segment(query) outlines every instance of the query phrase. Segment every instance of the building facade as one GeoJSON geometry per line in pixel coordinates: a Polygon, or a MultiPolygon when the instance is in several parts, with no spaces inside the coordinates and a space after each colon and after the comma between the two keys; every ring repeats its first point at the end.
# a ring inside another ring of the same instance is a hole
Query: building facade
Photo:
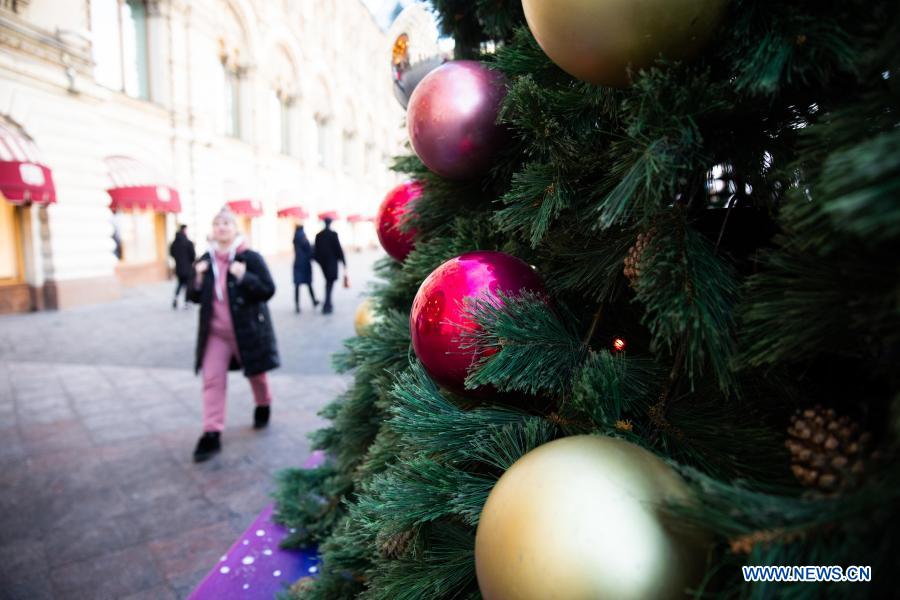
{"type": "Polygon", "coordinates": [[[403,151],[403,112],[392,94],[390,70],[391,42],[359,0],[70,0],[0,0],[0,134],[0,164],[17,170],[0,183],[0,312],[62,307],[116,298],[124,285],[163,279],[168,271],[167,247],[178,224],[183,224],[201,251],[214,213],[230,202],[252,246],[268,255],[289,252],[295,223],[304,218],[314,228],[319,213],[336,212],[338,228],[349,246],[367,244],[374,240],[369,222],[384,194],[398,179],[388,168],[389,158],[403,151]],[[36,192],[43,172],[56,197],[36,192]]]}

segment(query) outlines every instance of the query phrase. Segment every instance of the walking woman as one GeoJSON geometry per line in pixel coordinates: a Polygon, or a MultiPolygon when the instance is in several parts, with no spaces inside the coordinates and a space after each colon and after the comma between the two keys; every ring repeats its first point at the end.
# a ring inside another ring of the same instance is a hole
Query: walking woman
{"type": "Polygon", "coordinates": [[[307,285],[314,309],[318,306],[318,302],[315,296],[312,284],[312,269],[311,265],[312,255],[312,247],[304,231],[303,224],[296,226],[293,242],[295,255],[293,266],[293,277],[294,291],[295,313],[301,313],[299,298],[301,285],[307,285]]]}
{"type": "Polygon", "coordinates": [[[244,245],[233,215],[226,207],[214,217],[211,249],[198,260],[189,296],[192,301],[200,304],[199,324],[196,351],[195,371],[203,371],[203,433],[194,452],[195,463],[207,460],[221,449],[220,437],[225,424],[227,371],[241,367],[250,383],[255,401],[254,428],[262,428],[268,424],[272,397],[266,372],[280,366],[271,318],[266,303],[274,294],[275,286],[265,262],[261,256],[244,245]]]}

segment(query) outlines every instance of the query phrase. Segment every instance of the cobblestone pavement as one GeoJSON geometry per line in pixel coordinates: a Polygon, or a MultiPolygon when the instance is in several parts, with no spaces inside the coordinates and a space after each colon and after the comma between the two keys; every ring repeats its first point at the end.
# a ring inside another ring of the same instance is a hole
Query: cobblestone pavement
{"type": "Polygon", "coordinates": [[[276,261],[271,265],[279,290],[270,304],[284,367],[271,373],[274,401],[271,427],[261,432],[253,431],[250,387],[238,373],[229,375],[228,418],[221,455],[206,463],[194,465],[190,456],[200,431],[200,380],[192,371],[197,308],[171,310],[172,284],[154,284],[131,289],[118,302],[66,310],[0,317],[0,598],[39,600],[45,598],[184,598],[267,503],[276,471],[301,464],[309,453],[308,433],[323,425],[315,413],[348,385],[348,378],[332,374],[329,357],[353,331],[353,313],[370,279],[375,253],[349,255],[352,289],[335,289],[335,313],[328,316],[312,311],[308,296],[302,299],[303,314],[294,315],[289,261],[276,261]]]}

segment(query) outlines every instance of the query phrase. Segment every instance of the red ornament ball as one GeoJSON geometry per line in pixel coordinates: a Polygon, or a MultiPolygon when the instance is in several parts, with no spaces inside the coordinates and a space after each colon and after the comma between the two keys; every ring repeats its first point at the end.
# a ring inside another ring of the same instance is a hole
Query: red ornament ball
{"type": "Polygon", "coordinates": [[[434,270],[422,283],[414,299],[410,316],[411,339],[415,353],[431,377],[439,384],[458,393],[472,393],[464,389],[464,381],[470,368],[479,357],[475,349],[462,349],[461,333],[474,330],[478,327],[465,313],[463,299],[487,296],[497,297],[499,292],[512,297],[522,291],[544,293],[543,283],[535,271],[523,261],[505,253],[493,251],[478,251],[464,254],[447,261],[434,270]]]}
{"type": "Polygon", "coordinates": [[[613,347],[615,351],[620,352],[624,351],[626,349],[627,345],[624,339],[620,338],[615,338],[613,342],[613,347]]]}
{"type": "Polygon", "coordinates": [[[415,229],[404,230],[400,228],[403,220],[411,210],[412,204],[422,193],[422,186],[420,182],[411,180],[402,183],[390,190],[382,202],[376,216],[376,230],[380,243],[388,254],[397,261],[403,261],[415,246],[415,229]]]}
{"type": "Polygon", "coordinates": [[[501,104],[506,92],[504,76],[476,61],[461,60],[448,62],[429,73],[416,87],[410,99],[407,116],[409,137],[414,151],[426,166],[435,173],[449,179],[465,179],[485,173],[494,161],[494,157],[505,137],[504,131],[496,122],[501,104]]]}

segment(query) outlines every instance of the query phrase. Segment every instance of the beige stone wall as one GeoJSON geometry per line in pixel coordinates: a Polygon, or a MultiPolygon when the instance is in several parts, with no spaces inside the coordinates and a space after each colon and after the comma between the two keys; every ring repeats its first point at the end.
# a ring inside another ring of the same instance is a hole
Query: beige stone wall
{"type": "MultiPolygon", "coordinates": [[[[29,231],[27,264],[28,284],[39,287],[47,281],[114,280],[115,270],[105,156],[122,154],[137,158],[164,174],[180,191],[183,213],[167,218],[167,236],[171,237],[176,221],[187,223],[192,237],[202,245],[212,216],[233,193],[261,201],[266,214],[254,223],[254,246],[269,255],[288,250],[284,226],[275,219],[278,205],[295,199],[312,213],[335,209],[345,216],[353,213],[374,214],[383,195],[399,179],[387,169],[386,158],[401,152],[405,136],[402,111],[392,95],[389,71],[390,42],[359,1],[163,0],[147,2],[150,100],[135,99],[96,83],[91,54],[90,7],[88,0],[32,0],[15,11],[0,8],[0,112],[21,123],[37,143],[53,173],[59,199],[29,231]],[[241,140],[224,136],[221,76],[222,48],[235,49],[241,75],[241,140]],[[271,94],[277,88],[290,95],[290,155],[280,154],[273,129],[271,94]],[[330,160],[320,165],[317,122],[326,122],[330,160]]],[[[85,291],[79,286],[54,285],[59,295],[68,289],[85,291]]],[[[349,238],[351,228],[341,221],[338,229],[349,238]]],[[[307,227],[314,232],[319,226],[313,218],[307,227]]]]}

